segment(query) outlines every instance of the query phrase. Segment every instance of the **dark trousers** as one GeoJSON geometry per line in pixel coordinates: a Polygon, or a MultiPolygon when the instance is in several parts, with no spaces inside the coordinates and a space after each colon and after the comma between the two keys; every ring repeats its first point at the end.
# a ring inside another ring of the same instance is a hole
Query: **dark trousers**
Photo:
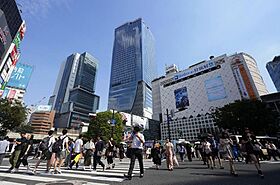
{"type": "Polygon", "coordinates": [[[28,155],[20,156],[15,166],[15,168],[19,168],[21,163],[25,166],[29,165],[28,164],[28,161],[27,160],[29,155],[27,154],[28,155]]]}
{"type": "Polygon", "coordinates": [[[184,157],[185,153],[179,153],[181,161],[185,160],[184,159],[184,157]]]}
{"type": "Polygon", "coordinates": [[[128,172],[128,176],[132,176],[132,174],[134,167],[136,158],[137,158],[139,163],[140,169],[140,174],[144,174],[143,160],[142,149],[137,149],[133,148],[132,150],[132,154],[131,157],[129,170],[128,172]]]}
{"type": "Polygon", "coordinates": [[[114,163],[113,160],[113,156],[107,156],[107,162],[109,165],[114,163]]]}
{"type": "Polygon", "coordinates": [[[96,171],[97,164],[101,165],[103,168],[105,166],[103,162],[101,160],[101,156],[94,155],[93,169],[95,169],[96,171]]]}

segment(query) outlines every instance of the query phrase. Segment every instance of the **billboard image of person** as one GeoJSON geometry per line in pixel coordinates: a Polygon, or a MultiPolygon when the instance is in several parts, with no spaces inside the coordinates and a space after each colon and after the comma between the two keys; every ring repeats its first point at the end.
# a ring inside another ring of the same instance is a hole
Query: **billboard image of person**
{"type": "Polygon", "coordinates": [[[33,66],[27,65],[28,64],[18,63],[14,69],[8,82],[7,86],[25,90],[26,89],[31,77],[33,70],[33,66]]]}
{"type": "Polygon", "coordinates": [[[185,87],[181,87],[183,88],[176,89],[174,92],[176,104],[176,108],[180,110],[181,109],[183,109],[187,107],[188,105],[189,107],[189,101],[188,97],[187,88],[185,87]]]}

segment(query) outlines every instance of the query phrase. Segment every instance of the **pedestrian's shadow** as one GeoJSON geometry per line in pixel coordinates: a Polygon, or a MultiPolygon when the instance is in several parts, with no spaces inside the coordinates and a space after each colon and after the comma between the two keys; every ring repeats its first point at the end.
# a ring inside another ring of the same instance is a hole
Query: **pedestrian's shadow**
{"type": "Polygon", "coordinates": [[[216,176],[227,177],[230,175],[226,174],[222,174],[210,173],[190,173],[188,174],[199,176],[216,176]]]}

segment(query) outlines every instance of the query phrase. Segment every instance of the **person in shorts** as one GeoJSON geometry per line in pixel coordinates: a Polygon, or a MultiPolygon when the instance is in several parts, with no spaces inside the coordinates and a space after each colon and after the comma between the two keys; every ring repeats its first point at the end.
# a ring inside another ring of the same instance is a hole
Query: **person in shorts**
{"type": "Polygon", "coordinates": [[[61,136],[59,136],[59,139],[62,140],[62,146],[61,151],[59,151],[56,153],[55,154],[54,168],[54,172],[57,174],[61,174],[60,166],[61,168],[61,166],[64,162],[67,156],[67,153],[69,153],[68,141],[69,141],[67,134],[67,130],[65,129],[64,129],[61,136]],[[57,167],[58,164],[58,169],[57,167]]]}
{"type": "Polygon", "coordinates": [[[51,164],[52,150],[52,146],[55,142],[55,138],[53,136],[54,131],[52,130],[51,129],[48,133],[48,138],[49,136],[48,143],[48,149],[47,149],[43,151],[42,150],[42,155],[40,159],[37,162],[33,170],[34,175],[35,174],[39,165],[42,160],[47,160],[47,167],[45,172],[48,173],[50,173],[51,164]]]}

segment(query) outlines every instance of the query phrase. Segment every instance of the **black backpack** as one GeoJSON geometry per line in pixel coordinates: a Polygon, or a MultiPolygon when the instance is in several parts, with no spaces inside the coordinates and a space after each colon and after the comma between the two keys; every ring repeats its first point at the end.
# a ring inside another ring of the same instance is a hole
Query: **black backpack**
{"type": "Polygon", "coordinates": [[[49,149],[49,141],[51,137],[47,137],[43,138],[43,139],[40,144],[39,146],[39,150],[44,151],[49,149]]]}
{"type": "Polygon", "coordinates": [[[68,136],[65,136],[62,140],[60,136],[57,141],[53,144],[52,148],[52,152],[57,153],[62,151],[63,145],[63,143],[64,139],[68,136]]]}

